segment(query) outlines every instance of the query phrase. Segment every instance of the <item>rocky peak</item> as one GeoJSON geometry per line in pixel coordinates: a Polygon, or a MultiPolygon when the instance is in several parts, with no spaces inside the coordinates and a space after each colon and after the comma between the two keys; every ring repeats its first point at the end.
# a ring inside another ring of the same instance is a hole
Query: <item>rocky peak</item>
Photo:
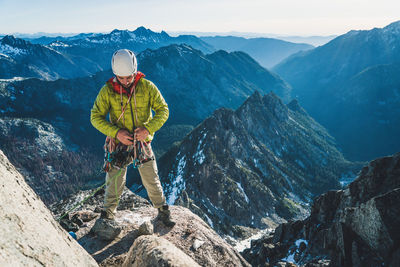
{"type": "Polygon", "coordinates": [[[400,32],[400,21],[395,21],[397,22],[394,22],[383,28],[384,30],[389,31],[394,34],[399,34],[400,32]]]}
{"type": "Polygon", "coordinates": [[[164,37],[170,37],[167,32],[166,33],[163,29],[161,32],[161,35],[164,37]]]}
{"type": "Polygon", "coordinates": [[[24,40],[19,38],[16,38],[12,35],[7,35],[1,39],[1,43],[4,44],[6,44],[12,46],[12,47],[25,48],[29,45],[30,45],[30,42],[24,40]]]}
{"type": "Polygon", "coordinates": [[[307,116],[302,116],[288,109],[276,95],[270,94],[263,97],[257,92],[251,95],[240,108],[235,111],[223,108],[217,110],[186,137],[179,146],[170,151],[160,159],[160,176],[164,178],[165,190],[169,202],[187,206],[222,234],[243,238],[253,227],[265,228],[283,220],[305,215],[307,211],[307,203],[313,195],[338,186],[338,178],[345,169],[350,170],[359,168],[345,161],[333,145],[328,143],[329,136],[323,132],[323,128],[307,116]],[[340,171],[335,174],[327,170],[340,171]]]}
{"type": "Polygon", "coordinates": [[[299,113],[304,115],[308,115],[306,111],[301,107],[298,100],[297,99],[293,99],[288,105],[287,103],[287,107],[291,110],[299,113]]]}
{"type": "Polygon", "coordinates": [[[160,33],[154,32],[153,31],[142,26],[140,27],[139,27],[135,30],[132,33],[136,35],[139,39],[149,40],[149,39],[154,42],[169,41],[170,41],[171,37],[165,32],[164,31],[160,33]]]}
{"type": "Polygon", "coordinates": [[[123,30],[115,29],[111,31],[110,34],[112,35],[116,34],[120,34],[122,31],[123,30]]]}
{"type": "Polygon", "coordinates": [[[288,108],[287,107],[283,102],[274,92],[271,92],[266,95],[263,98],[264,107],[270,110],[273,115],[280,121],[287,121],[289,118],[288,108]]]}
{"type": "Polygon", "coordinates": [[[136,35],[143,36],[149,35],[155,33],[149,29],[144,28],[146,27],[141,26],[139,27],[135,30],[133,31],[136,35]]]}
{"type": "Polygon", "coordinates": [[[281,122],[287,121],[289,117],[288,109],[286,105],[282,101],[275,93],[271,92],[262,97],[259,92],[255,91],[243,104],[237,111],[237,114],[242,118],[249,117],[253,116],[250,114],[262,114],[272,120],[276,119],[281,122]]]}
{"type": "Polygon", "coordinates": [[[245,101],[243,105],[249,105],[251,106],[255,104],[257,105],[258,104],[262,104],[262,99],[263,101],[261,93],[257,90],[255,90],[253,94],[245,101]]]}

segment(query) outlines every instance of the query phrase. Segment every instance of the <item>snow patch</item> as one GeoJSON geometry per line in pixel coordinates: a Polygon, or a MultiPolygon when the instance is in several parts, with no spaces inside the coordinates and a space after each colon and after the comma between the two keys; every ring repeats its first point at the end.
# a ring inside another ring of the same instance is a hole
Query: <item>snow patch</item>
{"type": "Polygon", "coordinates": [[[0,82],[9,82],[22,81],[28,78],[22,77],[13,77],[15,78],[7,79],[0,79],[0,82]]]}
{"type": "Polygon", "coordinates": [[[281,261],[289,262],[293,263],[297,263],[294,258],[295,254],[300,252],[299,250],[300,244],[304,242],[306,246],[308,245],[308,241],[303,239],[299,239],[295,241],[295,243],[296,249],[293,250],[291,254],[287,255],[287,257],[281,259],[281,261]]]}
{"type": "MultiPolygon", "coordinates": [[[[186,165],[186,160],[184,155],[179,161],[178,163],[176,176],[172,183],[172,191],[167,200],[168,205],[173,205],[177,199],[180,192],[185,189],[185,182],[183,178],[183,171],[186,165]]],[[[174,178],[170,176],[172,175],[172,173],[171,173],[169,178],[174,178]]]]}
{"type": "Polygon", "coordinates": [[[194,160],[198,162],[200,165],[204,162],[205,158],[205,156],[203,150],[202,145],[207,135],[207,133],[204,133],[202,137],[200,139],[197,147],[196,152],[193,156],[194,160]]]}
{"type": "Polygon", "coordinates": [[[71,47],[71,45],[69,45],[60,41],[57,41],[52,43],[48,46],[53,47],[71,47]]]}
{"type": "Polygon", "coordinates": [[[305,130],[306,130],[301,124],[296,121],[290,116],[289,115],[289,119],[295,123],[296,125],[305,130]]]}
{"type": "Polygon", "coordinates": [[[212,220],[205,214],[204,214],[206,218],[209,225],[210,225],[213,229],[214,227],[212,220]]]}
{"type": "Polygon", "coordinates": [[[26,50],[14,47],[11,46],[6,44],[2,44],[4,45],[0,45],[0,53],[9,56],[23,55],[27,54],[27,52],[26,50]]]}
{"type": "Polygon", "coordinates": [[[339,180],[339,184],[340,183],[342,187],[344,187],[351,183],[356,177],[356,175],[354,173],[350,172],[346,173],[343,173],[340,178],[339,180]]]}
{"type": "Polygon", "coordinates": [[[237,188],[238,187],[240,192],[244,197],[247,203],[249,203],[249,199],[246,194],[240,182],[234,182],[237,184],[237,188]]]}
{"type": "Polygon", "coordinates": [[[263,236],[270,233],[273,229],[274,228],[268,228],[260,231],[254,235],[246,239],[236,242],[236,245],[235,243],[234,248],[239,252],[243,252],[245,249],[250,248],[252,239],[253,240],[256,240],[261,238],[263,236]]]}

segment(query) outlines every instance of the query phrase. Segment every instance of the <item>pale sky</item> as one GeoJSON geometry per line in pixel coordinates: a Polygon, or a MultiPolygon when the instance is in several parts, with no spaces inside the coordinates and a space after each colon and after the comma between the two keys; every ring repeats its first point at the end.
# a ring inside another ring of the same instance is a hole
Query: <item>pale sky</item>
{"type": "Polygon", "coordinates": [[[380,28],[400,19],[400,0],[329,0],[211,0],[131,0],[127,1],[119,0],[51,0],[0,0],[0,34],[48,32],[53,33],[108,32],[114,29],[124,29],[133,30],[140,26],[143,26],[157,32],[161,31],[226,32],[234,31],[241,32],[250,32],[308,36],[313,35],[336,35],[343,34],[351,30],[366,30],[376,27],[380,28]]]}

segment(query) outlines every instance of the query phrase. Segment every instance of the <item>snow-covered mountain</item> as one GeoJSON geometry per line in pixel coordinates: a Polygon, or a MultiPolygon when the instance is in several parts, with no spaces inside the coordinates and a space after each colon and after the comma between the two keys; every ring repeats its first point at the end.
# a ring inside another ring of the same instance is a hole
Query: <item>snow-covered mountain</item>
{"type": "Polygon", "coordinates": [[[138,54],[148,48],[155,49],[172,44],[187,44],[206,53],[214,52],[214,48],[197,37],[188,35],[183,35],[176,37],[171,37],[165,32],[157,33],[143,27],[140,27],[133,31],[116,29],[108,34],[101,34],[93,36],[82,36],[82,38],[65,39],[48,44],[48,46],[64,54],[87,58],[95,64],[99,64],[104,69],[110,68],[110,60],[114,52],[119,49],[126,48],[131,50],[138,54]]]}
{"type": "Polygon", "coordinates": [[[114,30],[108,34],[80,34],[70,37],[43,37],[31,40],[32,42],[10,36],[6,36],[0,40],[0,78],[7,79],[15,77],[35,77],[47,80],[54,80],[60,78],[70,78],[86,76],[110,68],[110,62],[113,52],[122,48],[127,48],[137,53],[141,52],[149,48],[155,49],[172,44],[187,44],[206,53],[214,52],[214,48],[195,36],[185,35],[174,37],[169,36],[166,32],[157,33],[143,27],[139,27],[135,31],[121,30],[114,30]]]}
{"type": "Polygon", "coordinates": [[[89,75],[100,70],[99,66],[96,64],[88,64],[88,60],[84,58],[71,57],[61,53],[49,47],[31,43],[22,39],[15,38],[12,36],[5,36],[0,41],[0,78],[6,79],[10,79],[14,77],[34,77],[46,80],[52,80],[60,78],[70,78],[89,75]]]}

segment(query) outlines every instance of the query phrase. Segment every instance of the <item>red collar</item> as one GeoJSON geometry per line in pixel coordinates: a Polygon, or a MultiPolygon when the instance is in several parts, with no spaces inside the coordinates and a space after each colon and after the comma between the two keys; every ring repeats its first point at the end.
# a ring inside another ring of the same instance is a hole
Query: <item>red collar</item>
{"type": "MultiPolygon", "coordinates": [[[[123,93],[129,95],[129,94],[126,90],[126,89],[121,86],[118,82],[116,77],[112,77],[107,81],[113,88],[116,93],[121,94],[121,90],[122,92],[123,93]]],[[[139,82],[141,78],[145,77],[145,75],[143,73],[139,72],[137,72],[134,79],[133,88],[135,88],[138,83],[139,82]]]]}

